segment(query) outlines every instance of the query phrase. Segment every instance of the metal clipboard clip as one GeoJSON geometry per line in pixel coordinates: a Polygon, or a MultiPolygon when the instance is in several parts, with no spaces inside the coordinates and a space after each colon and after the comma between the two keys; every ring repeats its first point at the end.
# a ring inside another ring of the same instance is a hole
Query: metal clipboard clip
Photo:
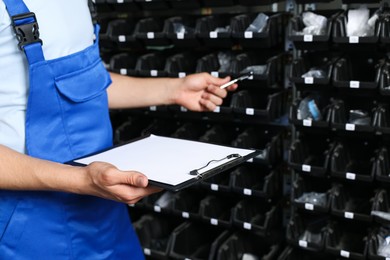
{"type": "Polygon", "coordinates": [[[236,159],[241,158],[242,158],[242,156],[236,153],[235,154],[231,154],[223,158],[219,159],[215,159],[210,161],[204,166],[200,168],[190,171],[190,173],[188,174],[196,176],[197,179],[203,178],[206,172],[211,169],[218,168],[219,166],[223,166],[225,163],[230,162],[236,159]],[[213,167],[209,169],[212,165],[213,167]]]}

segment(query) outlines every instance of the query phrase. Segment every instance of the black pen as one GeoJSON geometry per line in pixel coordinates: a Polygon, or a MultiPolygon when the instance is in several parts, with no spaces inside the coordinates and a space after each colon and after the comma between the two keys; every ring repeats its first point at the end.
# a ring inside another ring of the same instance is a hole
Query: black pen
{"type": "Polygon", "coordinates": [[[251,71],[246,74],[237,78],[226,83],[220,86],[221,89],[223,89],[239,81],[241,81],[247,79],[252,79],[253,77],[253,71],[251,71]]]}

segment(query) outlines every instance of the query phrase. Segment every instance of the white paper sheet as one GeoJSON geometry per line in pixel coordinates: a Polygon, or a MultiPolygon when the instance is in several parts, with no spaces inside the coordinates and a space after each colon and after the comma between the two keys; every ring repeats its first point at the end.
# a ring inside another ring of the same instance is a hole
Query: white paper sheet
{"type": "Polygon", "coordinates": [[[190,171],[199,169],[207,165],[210,161],[215,160],[206,168],[199,170],[202,172],[227,162],[226,160],[218,161],[232,154],[238,154],[243,157],[255,151],[255,150],[230,147],[180,139],[175,138],[152,135],[151,136],[126,144],[92,156],[76,160],[74,161],[82,164],[88,164],[95,161],[101,161],[110,163],[122,170],[133,170],[138,171],[144,174],[151,180],[172,185],[174,186],[196,177],[190,174],[190,171]]]}

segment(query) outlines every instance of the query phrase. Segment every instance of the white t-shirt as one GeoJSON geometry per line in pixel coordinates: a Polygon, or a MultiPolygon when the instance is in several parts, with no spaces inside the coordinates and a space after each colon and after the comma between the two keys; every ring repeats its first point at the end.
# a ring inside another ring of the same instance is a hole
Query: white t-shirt
{"type": "MultiPolygon", "coordinates": [[[[10,18],[7,11],[3,0],[0,0],[0,144],[5,145],[19,152],[25,152],[25,117],[28,89],[28,66],[24,52],[20,51],[17,46],[17,41],[12,27],[10,18]]],[[[40,37],[43,42],[43,50],[46,60],[62,57],[80,51],[93,44],[94,35],[91,17],[88,7],[88,0],[23,0],[30,11],[35,13],[39,25],[40,37]]]]}

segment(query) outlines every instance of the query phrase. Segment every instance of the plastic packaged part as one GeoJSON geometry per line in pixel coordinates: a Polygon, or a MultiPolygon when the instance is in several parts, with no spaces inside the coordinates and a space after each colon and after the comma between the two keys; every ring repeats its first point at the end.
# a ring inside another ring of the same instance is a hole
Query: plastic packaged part
{"type": "Polygon", "coordinates": [[[378,246],[377,254],[384,257],[390,257],[390,233],[388,236],[384,238],[382,243],[378,246]]]}
{"type": "Polygon", "coordinates": [[[174,197],[174,193],[170,192],[165,192],[155,203],[155,205],[160,207],[163,208],[168,208],[171,203],[173,203],[174,197]]]}
{"type": "Polygon", "coordinates": [[[304,98],[299,104],[297,111],[297,119],[300,120],[312,119],[313,120],[318,121],[322,119],[322,115],[320,111],[314,98],[310,96],[304,98]]]}
{"type": "Polygon", "coordinates": [[[305,241],[317,244],[320,244],[323,238],[321,232],[317,233],[310,232],[309,230],[305,230],[303,234],[300,236],[299,240],[305,241]]]}
{"type": "Polygon", "coordinates": [[[361,8],[356,9],[352,9],[348,11],[348,20],[346,28],[347,28],[347,36],[352,36],[367,37],[372,36],[374,35],[375,27],[376,20],[380,17],[375,13],[370,19],[369,14],[369,9],[364,6],[359,7],[361,8]]]}
{"type": "Polygon", "coordinates": [[[326,197],[326,193],[308,192],[307,193],[303,193],[299,198],[295,199],[296,202],[303,203],[308,203],[319,206],[324,207],[326,206],[327,199],[326,197]]]}
{"type": "Polygon", "coordinates": [[[214,32],[215,32],[219,33],[230,32],[230,27],[229,25],[225,27],[219,27],[215,28],[214,32]]]}
{"type": "Polygon", "coordinates": [[[374,216],[375,216],[387,221],[390,221],[390,214],[389,212],[379,211],[373,210],[375,211],[371,211],[371,215],[374,216]]]}
{"type": "Polygon", "coordinates": [[[234,55],[232,53],[228,52],[218,52],[218,61],[220,66],[219,69],[220,72],[228,72],[230,71],[230,67],[233,59],[234,59],[234,55]]]}
{"type": "Polygon", "coordinates": [[[244,253],[242,256],[241,260],[257,260],[260,259],[256,256],[252,254],[248,253],[244,253]]]}
{"type": "Polygon", "coordinates": [[[349,118],[348,123],[359,125],[370,125],[371,121],[371,117],[370,117],[369,113],[363,110],[350,110],[349,113],[349,118]]]}
{"type": "Polygon", "coordinates": [[[312,12],[304,12],[302,15],[302,19],[305,26],[307,26],[303,29],[302,33],[306,35],[306,34],[311,35],[323,35],[326,33],[327,23],[327,18],[324,16],[316,14],[312,12]]]}
{"type": "Polygon", "coordinates": [[[325,71],[322,69],[315,68],[311,68],[310,70],[305,73],[300,77],[304,78],[308,77],[319,78],[325,78],[327,76],[325,71]]]}
{"type": "Polygon", "coordinates": [[[259,13],[249,26],[247,27],[245,31],[249,31],[253,32],[260,33],[263,31],[267,24],[267,22],[269,18],[266,14],[262,13],[259,13]]]}
{"type": "Polygon", "coordinates": [[[181,33],[183,34],[188,33],[194,33],[195,31],[195,29],[184,25],[181,23],[174,22],[172,25],[173,25],[174,31],[176,33],[181,33]]]}
{"type": "Polygon", "coordinates": [[[254,66],[249,66],[244,69],[245,70],[240,71],[240,74],[244,74],[252,72],[255,75],[261,75],[265,74],[267,67],[266,65],[252,65],[254,66]]]}

